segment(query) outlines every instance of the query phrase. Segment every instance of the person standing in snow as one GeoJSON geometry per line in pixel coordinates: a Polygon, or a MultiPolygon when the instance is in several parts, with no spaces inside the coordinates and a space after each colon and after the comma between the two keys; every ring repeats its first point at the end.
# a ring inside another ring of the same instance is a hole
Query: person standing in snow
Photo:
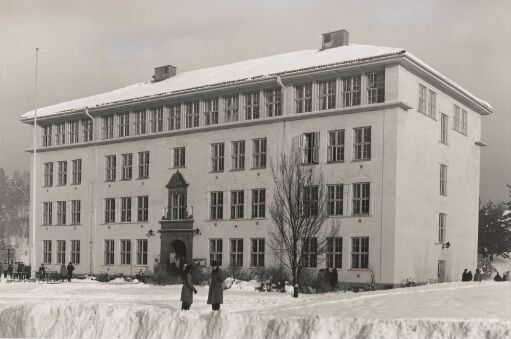
{"type": "Polygon", "coordinates": [[[192,280],[191,274],[192,264],[186,264],[183,271],[182,275],[183,279],[183,285],[181,295],[182,306],[181,310],[189,311],[190,307],[193,302],[193,294],[197,294],[197,291],[193,285],[192,280]]]}
{"type": "Polygon", "coordinates": [[[217,261],[213,260],[211,263],[212,268],[210,288],[209,288],[207,304],[212,304],[212,311],[216,311],[220,309],[220,304],[224,303],[223,302],[223,276],[222,272],[219,268],[217,261]]]}
{"type": "Polygon", "coordinates": [[[462,272],[462,277],[461,281],[463,282],[467,281],[467,278],[468,274],[467,269],[464,269],[463,274],[462,272]]]}
{"type": "Polygon", "coordinates": [[[67,267],[67,278],[70,283],[71,281],[72,275],[74,270],[74,266],[73,266],[72,262],[69,262],[69,263],[67,267]]]}
{"type": "Polygon", "coordinates": [[[502,280],[500,281],[508,281],[509,277],[509,271],[508,271],[504,273],[502,277],[502,280]]]}
{"type": "Polygon", "coordinates": [[[334,267],[330,273],[329,277],[330,279],[330,284],[332,289],[336,289],[337,288],[338,280],[338,274],[336,268],[334,267]]]}
{"type": "Polygon", "coordinates": [[[482,280],[482,275],[479,269],[476,269],[476,271],[474,275],[474,281],[476,281],[481,282],[482,280]]]}
{"type": "Polygon", "coordinates": [[[6,262],[5,261],[2,265],[2,271],[5,279],[7,278],[8,268],[9,264],[6,262]]]}
{"type": "Polygon", "coordinates": [[[470,270],[467,274],[467,280],[465,281],[472,281],[473,275],[471,271],[470,270]]]}
{"type": "Polygon", "coordinates": [[[64,278],[65,279],[67,275],[67,271],[66,267],[64,263],[63,262],[60,268],[60,274],[62,282],[64,282],[64,278]]]}
{"type": "Polygon", "coordinates": [[[496,276],[494,277],[494,281],[500,282],[501,280],[502,282],[502,279],[499,273],[497,272],[496,276]]]}

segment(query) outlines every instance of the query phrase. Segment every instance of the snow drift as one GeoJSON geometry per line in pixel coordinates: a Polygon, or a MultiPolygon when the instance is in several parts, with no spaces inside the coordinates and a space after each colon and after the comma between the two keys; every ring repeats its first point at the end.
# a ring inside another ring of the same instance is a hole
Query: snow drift
{"type": "Polygon", "coordinates": [[[179,311],[171,307],[135,305],[124,305],[100,304],[96,302],[82,303],[56,304],[48,302],[14,305],[0,310],[0,328],[2,337],[92,338],[206,338],[363,338],[502,338],[511,337],[511,321],[504,321],[483,319],[457,320],[423,319],[388,319],[345,318],[319,316],[283,318],[256,315],[216,312],[200,313],[179,311]]]}

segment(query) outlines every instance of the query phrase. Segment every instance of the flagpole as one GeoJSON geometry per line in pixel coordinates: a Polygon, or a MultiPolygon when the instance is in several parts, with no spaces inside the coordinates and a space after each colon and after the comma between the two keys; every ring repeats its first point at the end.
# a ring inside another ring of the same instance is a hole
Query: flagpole
{"type": "Polygon", "coordinates": [[[36,197],[37,159],[37,88],[38,66],[38,48],[36,48],[35,53],[35,72],[34,95],[34,115],[33,138],[33,155],[32,190],[32,243],[31,268],[32,274],[31,278],[35,279],[35,272],[37,271],[36,264],[36,239],[35,241],[36,233],[36,197]]]}

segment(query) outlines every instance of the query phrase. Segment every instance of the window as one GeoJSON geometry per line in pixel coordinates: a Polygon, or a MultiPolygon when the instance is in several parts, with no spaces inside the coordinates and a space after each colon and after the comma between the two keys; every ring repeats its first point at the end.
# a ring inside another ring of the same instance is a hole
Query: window
{"type": "Polygon", "coordinates": [[[244,193],[243,189],[238,191],[232,191],[231,194],[231,219],[243,219],[244,215],[244,193]]]}
{"type": "Polygon", "coordinates": [[[93,124],[91,120],[90,119],[86,119],[81,121],[82,125],[83,139],[84,142],[89,142],[93,140],[93,124]]]}
{"type": "Polygon", "coordinates": [[[267,142],[266,138],[261,138],[257,139],[253,139],[253,168],[266,168],[266,160],[267,146],[267,142]]]}
{"type": "Polygon", "coordinates": [[[370,183],[354,183],[353,186],[353,215],[369,215],[370,209],[370,183]]]}
{"type": "Polygon", "coordinates": [[[461,131],[461,127],[460,125],[461,121],[460,119],[461,110],[459,106],[455,105],[454,106],[454,112],[453,125],[453,129],[459,132],[461,131]]]}
{"type": "Polygon", "coordinates": [[[343,184],[338,184],[336,185],[327,185],[327,197],[328,211],[328,215],[333,216],[338,216],[343,215],[343,184]]]}
{"type": "Polygon", "coordinates": [[[72,160],[72,184],[77,185],[77,184],[81,184],[82,172],[81,173],[82,165],[82,160],[80,159],[75,159],[77,160],[72,160]]]}
{"type": "Polygon", "coordinates": [[[52,125],[48,125],[43,127],[43,131],[42,142],[43,147],[48,147],[52,145],[52,125]]]}
{"type": "Polygon", "coordinates": [[[461,123],[461,133],[467,135],[467,123],[468,115],[466,110],[462,110],[461,123]]]}
{"type": "Polygon", "coordinates": [[[446,196],[447,194],[447,166],[443,164],[440,164],[440,195],[442,195],[446,196]]]}
{"type": "Polygon", "coordinates": [[[314,185],[309,186],[305,187],[304,194],[305,215],[308,216],[315,216],[318,214],[319,204],[319,197],[318,186],[314,185]]]}
{"type": "Polygon", "coordinates": [[[112,139],[113,137],[113,125],[114,119],[113,115],[109,115],[102,118],[102,139],[112,139]]]}
{"type": "Polygon", "coordinates": [[[66,201],[58,201],[57,204],[57,224],[60,225],[66,225],[66,201]]]}
{"type": "Polygon", "coordinates": [[[138,153],[139,167],[139,178],[141,179],[150,177],[149,176],[149,153],[150,152],[146,151],[144,152],[140,152],[138,153]]]}
{"type": "Polygon", "coordinates": [[[334,131],[329,131],[328,134],[329,135],[328,139],[327,160],[329,163],[338,162],[344,162],[344,139],[345,134],[344,130],[336,130],[334,131]]]}
{"type": "Polygon", "coordinates": [[[50,240],[43,240],[43,260],[44,264],[51,264],[52,260],[52,241],[50,240]]]}
{"type": "Polygon", "coordinates": [[[330,80],[318,83],[319,87],[318,99],[319,103],[319,110],[325,110],[332,109],[336,107],[336,80],[330,80]]]}
{"type": "Polygon", "coordinates": [[[138,196],[137,199],[137,221],[140,222],[147,222],[148,220],[148,196],[138,196]]]}
{"type": "Polygon", "coordinates": [[[137,254],[136,265],[147,265],[148,242],[146,239],[145,239],[138,239],[137,242],[137,254]]]}
{"type": "Polygon", "coordinates": [[[120,113],[122,114],[118,114],[118,136],[120,137],[124,137],[129,136],[129,113],[120,113]]]}
{"type": "Polygon", "coordinates": [[[72,200],[71,203],[72,220],[72,224],[80,224],[81,222],[81,201],[79,200],[72,200]]]}
{"type": "Polygon", "coordinates": [[[67,161],[59,161],[58,164],[58,185],[66,185],[67,183],[67,161]]]}
{"type": "Polygon", "coordinates": [[[371,127],[363,127],[361,128],[354,128],[354,160],[371,160],[371,127]]]}
{"type": "Polygon", "coordinates": [[[265,93],[265,98],[266,116],[268,117],[281,116],[282,114],[282,98],[281,89],[277,88],[279,89],[274,89],[266,90],[265,93]]]}
{"type": "Polygon", "coordinates": [[[48,187],[53,186],[53,163],[51,162],[44,164],[44,187],[48,187]]]}
{"type": "Polygon", "coordinates": [[[106,158],[105,177],[105,181],[115,181],[116,179],[116,156],[114,155],[110,155],[105,157],[106,158]]]}
{"type": "Polygon", "coordinates": [[[327,268],[342,268],[342,237],[328,237],[326,247],[326,264],[327,268]]]}
{"type": "Polygon", "coordinates": [[[419,94],[418,111],[421,113],[426,114],[427,96],[427,88],[421,84],[419,84],[419,94]]]}
{"type": "Polygon", "coordinates": [[[105,201],[105,223],[114,223],[115,221],[115,199],[113,198],[106,198],[105,201]]]}
{"type": "Polygon", "coordinates": [[[428,116],[433,117],[431,118],[436,118],[436,94],[434,91],[430,90],[427,92],[429,93],[428,102],[428,116]]]}
{"type": "Polygon", "coordinates": [[[213,98],[215,99],[211,99],[205,100],[204,105],[205,103],[204,110],[204,124],[207,125],[214,125],[219,123],[218,99],[219,98],[213,98]]]}
{"type": "Polygon", "coordinates": [[[52,202],[43,202],[43,225],[52,225],[52,211],[53,213],[52,205],[53,207],[52,202]]]}
{"type": "Polygon", "coordinates": [[[265,189],[255,189],[253,190],[252,191],[252,218],[265,218],[265,189]]]}
{"type": "Polygon", "coordinates": [[[74,264],[80,264],[80,240],[71,240],[71,262],[74,264]]]}
{"type": "Polygon", "coordinates": [[[199,127],[199,102],[197,101],[195,102],[187,103],[185,106],[185,118],[186,128],[199,127]]]}
{"type": "Polygon", "coordinates": [[[342,93],[343,107],[360,106],[361,102],[361,78],[360,74],[355,76],[348,77],[344,77],[341,79],[342,85],[342,93]]]}
{"type": "Polygon", "coordinates": [[[257,93],[253,93],[245,94],[245,106],[246,120],[259,119],[260,115],[259,104],[259,92],[255,92],[257,93]]]}
{"type": "Polygon", "coordinates": [[[265,265],[265,239],[263,238],[253,238],[255,239],[251,239],[251,267],[264,267],[265,265]]]}
{"type": "Polygon", "coordinates": [[[114,263],[114,240],[105,240],[104,243],[104,264],[107,265],[113,265],[114,263]]]}
{"type": "Polygon", "coordinates": [[[446,214],[444,213],[439,213],[439,221],[438,238],[438,242],[443,244],[445,240],[446,228],[446,214]]]}
{"type": "Polygon", "coordinates": [[[185,147],[178,147],[173,149],[174,155],[174,168],[180,168],[185,167],[185,147]]]}
{"type": "Polygon", "coordinates": [[[230,266],[234,268],[239,268],[243,267],[243,239],[231,239],[230,242],[230,266]]]}
{"type": "Polygon", "coordinates": [[[55,142],[56,140],[56,145],[62,145],[66,143],[65,127],[65,123],[58,123],[60,124],[56,124],[56,135],[55,142]]]}
{"type": "Polygon", "coordinates": [[[311,238],[304,238],[302,244],[303,248],[302,253],[303,253],[302,260],[303,267],[310,268],[316,268],[317,266],[317,238],[313,237],[311,238]]]}
{"type": "Polygon", "coordinates": [[[151,114],[151,119],[150,123],[151,127],[151,131],[152,133],[161,132],[163,131],[163,107],[155,107],[157,108],[153,108],[150,110],[151,114]]]}
{"type": "Polygon", "coordinates": [[[56,241],[57,245],[57,250],[56,255],[57,253],[56,262],[58,264],[65,264],[66,262],[66,256],[65,258],[66,250],[66,244],[65,240],[58,240],[56,241]]]}
{"type": "Polygon", "coordinates": [[[132,178],[132,153],[126,153],[128,154],[123,154],[121,155],[122,161],[122,180],[131,180],[132,178]]]}
{"type": "Polygon", "coordinates": [[[447,145],[448,141],[448,116],[442,113],[441,116],[441,142],[447,145]]]}
{"type": "Polygon", "coordinates": [[[171,196],[171,220],[184,220],[185,218],[185,197],[184,193],[172,193],[171,196]]]}
{"type": "Polygon", "coordinates": [[[224,106],[225,122],[231,122],[238,121],[239,119],[239,99],[238,95],[232,95],[234,96],[229,96],[224,98],[224,106]]]}
{"type": "Polygon", "coordinates": [[[131,210],[132,198],[130,197],[121,197],[121,222],[131,222],[131,210]]]}
{"type": "Polygon", "coordinates": [[[222,267],[222,239],[210,239],[210,265],[212,261],[216,261],[220,267],[221,265],[222,267]]]}
{"type": "Polygon", "coordinates": [[[180,104],[177,104],[169,106],[169,116],[168,118],[169,130],[179,130],[181,127],[181,106],[180,104]]]}
{"type": "Polygon", "coordinates": [[[384,102],[385,86],[385,72],[373,72],[371,73],[367,73],[367,78],[368,104],[379,103],[384,102]]]}
{"type": "Polygon", "coordinates": [[[224,170],[224,143],[219,143],[215,144],[211,144],[211,166],[212,172],[220,172],[224,170]]]}
{"type": "Polygon", "coordinates": [[[135,135],[139,135],[146,134],[146,111],[144,110],[134,111],[134,129],[135,135]]]}
{"type": "Polygon", "coordinates": [[[300,139],[302,151],[302,164],[317,164],[319,161],[319,132],[314,132],[312,133],[308,133],[302,134],[302,137],[300,139]]]}
{"type": "Polygon", "coordinates": [[[352,239],[352,256],[351,269],[367,269],[369,261],[369,237],[357,237],[352,239]]]}
{"type": "Polygon", "coordinates": [[[130,265],[131,263],[131,240],[122,240],[120,241],[121,249],[120,253],[121,257],[121,265],[130,265]]]}
{"type": "Polygon", "coordinates": [[[69,142],[70,144],[74,143],[78,143],[79,139],[79,121],[74,121],[69,123],[69,142]]]}
{"type": "Polygon", "coordinates": [[[245,141],[243,140],[241,141],[236,141],[232,142],[232,169],[235,170],[243,170],[245,167],[245,141]]]}
{"type": "Polygon", "coordinates": [[[217,191],[219,192],[211,192],[210,195],[210,219],[212,220],[216,220],[223,219],[223,192],[217,191]]]}
{"type": "Polygon", "coordinates": [[[295,86],[295,101],[296,113],[312,112],[312,84],[312,83],[295,86]]]}

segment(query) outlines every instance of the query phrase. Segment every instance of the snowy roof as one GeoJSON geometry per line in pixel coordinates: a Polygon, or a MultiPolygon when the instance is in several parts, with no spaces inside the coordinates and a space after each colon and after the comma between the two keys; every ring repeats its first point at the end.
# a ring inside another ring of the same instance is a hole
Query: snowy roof
{"type": "MultiPolygon", "coordinates": [[[[363,45],[350,44],[345,46],[323,50],[305,50],[248,60],[225,65],[189,71],[180,73],[163,81],[139,83],[112,91],[100,94],[69,101],[37,109],[37,117],[43,117],[90,108],[99,107],[110,104],[133,101],[139,99],[203,88],[219,85],[276,76],[276,75],[340,64],[361,62],[372,59],[400,54],[406,54],[417,62],[424,64],[403,49],[363,45]]],[[[32,119],[35,111],[29,111],[21,116],[21,120],[32,119]]],[[[473,97],[477,101],[484,104],[480,99],[473,97]]]]}

